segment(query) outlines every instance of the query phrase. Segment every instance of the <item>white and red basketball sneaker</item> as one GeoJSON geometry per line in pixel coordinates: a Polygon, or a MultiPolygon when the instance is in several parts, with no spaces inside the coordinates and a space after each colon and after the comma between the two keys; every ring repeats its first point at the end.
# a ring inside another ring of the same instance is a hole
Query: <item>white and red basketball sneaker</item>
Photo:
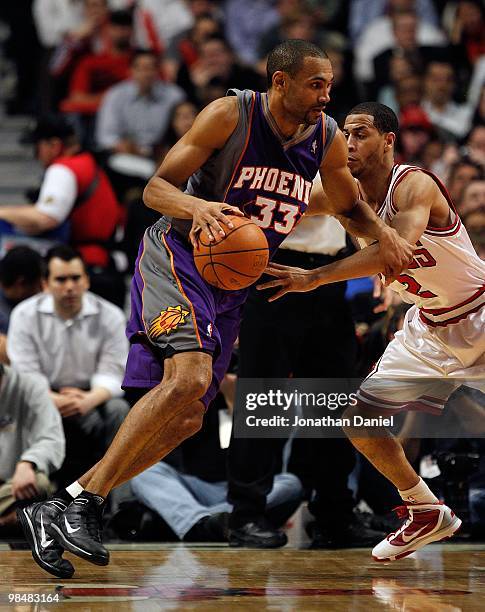
{"type": "Polygon", "coordinates": [[[430,504],[408,504],[395,508],[399,518],[406,519],[402,526],[395,532],[391,533],[373,548],[372,555],[375,561],[393,561],[404,557],[432,542],[448,539],[460,528],[462,522],[449,507],[440,502],[430,504]]]}

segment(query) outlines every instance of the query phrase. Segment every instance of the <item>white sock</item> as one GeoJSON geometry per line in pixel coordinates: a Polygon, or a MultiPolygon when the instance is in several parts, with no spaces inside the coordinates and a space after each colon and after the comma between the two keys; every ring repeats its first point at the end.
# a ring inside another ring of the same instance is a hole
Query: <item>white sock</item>
{"type": "Polygon", "coordinates": [[[84,491],[84,488],[80,485],[78,481],[76,481],[70,485],[66,488],[67,493],[72,497],[75,498],[79,495],[84,491]]]}
{"type": "Polygon", "coordinates": [[[439,501],[438,499],[429,488],[422,478],[420,478],[418,483],[413,487],[409,489],[405,490],[398,490],[401,497],[405,502],[413,504],[425,504],[438,503],[439,501]]]}

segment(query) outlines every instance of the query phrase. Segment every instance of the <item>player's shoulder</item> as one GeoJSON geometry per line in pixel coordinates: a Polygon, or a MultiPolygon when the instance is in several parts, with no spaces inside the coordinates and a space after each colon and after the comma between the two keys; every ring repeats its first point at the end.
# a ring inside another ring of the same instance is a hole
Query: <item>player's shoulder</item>
{"type": "Polygon", "coordinates": [[[396,185],[395,190],[400,192],[412,190],[413,191],[422,189],[426,190],[438,188],[438,179],[434,174],[427,170],[417,166],[399,165],[395,167],[394,176],[394,181],[396,185]]]}
{"type": "Polygon", "coordinates": [[[390,187],[395,206],[401,209],[405,207],[413,206],[419,203],[421,205],[425,203],[431,204],[436,198],[442,196],[442,192],[438,184],[438,179],[433,174],[426,170],[416,166],[398,166],[395,171],[393,185],[390,187]]]}
{"type": "Polygon", "coordinates": [[[205,107],[201,113],[201,117],[203,115],[208,119],[212,121],[217,121],[221,126],[221,127],[237,123],[239,116],[239,102],[237,96],[226,96],[215,100],[205,107]]]}
{"type": "Polygon", "coordinates": [[[228,97],[224,97],[215,100],[205,107],[199,114],[190,130],[183,138],[186,141],[192,141],[205,146],[217,149],[221,148],[227,141],[238,125],[239,119],[239,106],[236,98],[228,97]]]}

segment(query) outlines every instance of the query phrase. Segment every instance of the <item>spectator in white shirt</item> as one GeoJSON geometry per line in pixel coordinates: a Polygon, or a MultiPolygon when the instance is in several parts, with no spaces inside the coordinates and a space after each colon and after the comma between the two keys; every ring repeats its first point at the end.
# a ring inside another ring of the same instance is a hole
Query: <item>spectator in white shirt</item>
{"type": "Polygon", "coordinates": [[[458,104],[453,101],[453,94],[456,82],[456,74],[453,66],[449,61],[430,61],[427,67],[424,79],[424,94],[422,106],[431,122],[438,131],[452,139],[464,137],[468,132],[470,124],[472,111],[467,104],[458,104]]]}
{"type": "MultiPolygon", "coordinates": [[[[354,69],[356,78],[362,82],[367,83],[375,78],[373,63],[374,58],[382,52],[395,46],[395,39],[392,24],[392,16],[400,12],[414,10],[414,2],[393,2],[390,6],[390,14],[379,17],[370,22],[357,41],[354,47],[355,57],[354,69]]],[[[419,14],[416,39],[419,46],[443,46],[447,43],[445,35],[436,27],[419,19],[419,14]]]]}
{"type": "Polygon", "coordinates": [[[152,158],[155,146],[160,144],[167,129],[173,109],[180,102],[185,99],[185,94],[178,86],[161,81],[159,74],[159,62],[156,54],[150,51],[140,50],[134,54],[131,66],[131,79],[122,82],[110,88],[105,96],[98,112],[96,128],[96,141],[99,148],[119,153],[128,153],[152,158]]]}
{"type": "Polygon", "coordinates": [[[49,250],[46,260],[45,292],[24,301],[12,311],[7,340],[7,352],[12,365],[21,372],[34,372],[44,375],[49,383],[51,396],[63,420],[67,446],[66,459],[59,480],[71,482],[79,470],[101,456],[111,441],[128,410],[128,405],[122,397],[121,384],[128,348],[124,334],[125,316],[119,308],[88,291],[89,281],[83,262],[78,254],[68,246],[59,246],[49,250]]]}

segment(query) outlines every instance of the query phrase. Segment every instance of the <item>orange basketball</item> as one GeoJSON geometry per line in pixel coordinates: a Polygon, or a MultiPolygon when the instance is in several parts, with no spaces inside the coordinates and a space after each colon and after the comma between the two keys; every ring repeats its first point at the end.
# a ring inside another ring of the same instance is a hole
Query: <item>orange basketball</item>
{"type": "Polygon", "coordinates": [[[194,258],[197,269],[206,282],[220,289],[235,290],[246,288],[259,279],[266,267],[269,259],[269,250],[266,238],[262,230],[250,220],[246,218],[228,215],[234,226],[231,230],[224,225],[225,237],[215,242],[210,243],[205,235],[199,236],[199,249],[194,251],[194,258]]]}

